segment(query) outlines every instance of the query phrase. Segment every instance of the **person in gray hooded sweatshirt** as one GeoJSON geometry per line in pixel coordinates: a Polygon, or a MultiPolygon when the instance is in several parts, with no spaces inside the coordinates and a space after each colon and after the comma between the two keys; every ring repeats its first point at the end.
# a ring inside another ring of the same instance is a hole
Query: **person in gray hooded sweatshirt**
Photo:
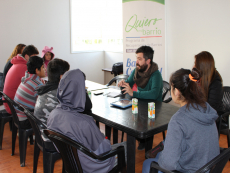
{"type": "MultiPolygon", "coordinates": [[[[47,128],[58,132],[67,136],[76,141],[77,141],[98,155],[111,150],[111,146],[110,142],[100,131],[96,125],[94,119],[90,116],[80,113],[84,111],[85,107],[86,98],[85,89],[85,79],[82,72],[78,69],[77,69],[66,72],[63,76],[58,86],[57,96],[59,103],[55,109],[51,112],[48,118],[47,124],[47,128]]],[[[82,168],[84,173],[105,173],[110,171],[114,166],[115,161],[115,157],[112,157],[106,160],[102,161],[96,160],[91,158],[78,150],[78,153],[82,168]]]]}
{"type": "MultiPolygon", "coordinates": [[[[149,173],[151,161],[159,162],[158,163],[161,167],[170,170],[176,170],[185,173],[192,173],[199,169],[215,157],[220,154],[219,146],[219,142],[217,129],[215,121],[218,117],[217,113],[206,101],[205,103],[205,98],[200,86],[199,85],[199,81],[201,78],[201,74],[195,67],[191,70],[181,69],[172,74],[170,80],[171,88],[171,92],[172,98],[174,102],[180,105],[180,109],[172,117],[168,125],[167,135],[163,146],[163,150],[157,154],[156,158],[146,159],[143,165],[142,173],[149,173]]],[[[155,156],[157,148],[151,150],[146,153],[150,156],[155,156]]]]}

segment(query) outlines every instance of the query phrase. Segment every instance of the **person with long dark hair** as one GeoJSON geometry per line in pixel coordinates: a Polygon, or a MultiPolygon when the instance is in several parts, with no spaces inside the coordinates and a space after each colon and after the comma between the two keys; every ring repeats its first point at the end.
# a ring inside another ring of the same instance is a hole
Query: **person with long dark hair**
{"type": "Polygon", "coordinates": [[[195,56],[195,60],[194,67],[195,67],[201,72],[202,76],[202,77],[200,80],[200,86],[202,87],[205,97],[206,101],[216,110],[219,115],[222,113],[222,99],[223,95],[222,82],[222,78],[218,71],[216,70],[215,66],[215,62],[213,57],[212,54],[206,51],[203,51],[196,55],[195,56]]]}
{"type": "Polygon", "coordinates": [[[156,161],[163,168],[170,170],[176,170],[182,172],[194,172],[210,161],[220,153],[219,148],[218,134],[215,121],[218,117],[217,112],[206,102],[206,98],[198,82],[202,77],[200,71],[193,67],[192,71],[184,69],[180,69],[173,73],[170,79],[171,91],[172,98],[174,102],[180,105],[180,109],[173,115],[168,125],[167,135],[164,143],[160,143],[159,147],[151,150],[145,154],[151,158],[144,161],[143,166],[142,173],[148,173],[150,169],[150,165],[152,161],[156,161]],[[157,150],[162,151],[157,153],[157,150]],[[161,147],[161,150],[157,149],[161,147]]]}

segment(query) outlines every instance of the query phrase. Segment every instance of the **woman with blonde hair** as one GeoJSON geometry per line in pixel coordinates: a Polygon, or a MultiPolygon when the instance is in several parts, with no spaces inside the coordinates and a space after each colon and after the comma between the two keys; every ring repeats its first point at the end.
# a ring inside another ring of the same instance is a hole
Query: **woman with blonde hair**
{"type": "Polygon", "coordinates": [[[215,66],[215,62],[213,57],[212,54],[206,51],[203,51],[196,55],[195,56],[195,60],[194,67],[195,67],[201,72],[202,76],[201,80],[199,81],[200,83],[200,85],[203,90],[206,100],[210,105],[210,106],[216,110],[219,115],[221,114],[223,92],[222,85],[222,78],[218,71],[216,70],[215,66]]]}
{"type": "Polygon", "coordinates": [[[11,59],[16,56],[18,55],[16,54],[21,54],[26,45],[24,44],[18,44],[14,49],[10,56],[7,60],[7,62],[4,68],[3,73],[3,83],[5,82],[5,78],[9,70],[12,66],[13,64],[11,63],[11,59]]]}

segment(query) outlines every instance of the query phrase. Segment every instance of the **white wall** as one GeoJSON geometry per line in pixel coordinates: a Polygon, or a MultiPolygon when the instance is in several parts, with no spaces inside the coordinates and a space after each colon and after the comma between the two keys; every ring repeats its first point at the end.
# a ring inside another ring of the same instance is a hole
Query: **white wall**
{"type": "MultiPolygon", "coordinates": [[[[6,61],[13,49],[18,43],[33,44],[38,48],[40,52],[45,45],[54,47],[54,51],[57,57],[67,60],[71,64],[71,69],[78,68],[85,72],[87,79],[100,83],[104,83],[104,73],[100,70],[105,67],[109,67],[114,63],[122,60],[122,53],[103,52],[72,54],[70,52],[70,21],[69,0],[19,0],[0,0],[0,71],[2,71],[6,61]]],[[[166,41],[167,47],[166,52],[167,68],[166,81],[172,72],[182,67],[191,69],[194,63],[194,55],[204,50],[211,52],[215,59],[217,69],[223,77],[224,85],[230,86],[230,79],[228,76],[228,67],[230,64],[230,33],[229,35],[230,27],[230,0],[223,0],[219,1],[215,0],[166,0],[166,16],[167,20],[166,25],[166,41]]]]}
{"type": "Polygon", "coordinates": [[[180,68],[186,68],[191,69],[194,64],[194,55],[195,55],[202,51],[209,51],[214,57],[217,69],[220,73],[223,79],[224,86],[230,86],[229,70],[230,62],[230,33],[229,35],[230,27],[230,0],[223,0],[219,1],[215,0],[166,0],[166,13],[167,21],[166,26],[167,40],[166,38],[167,49],[166,51],[168,64],[167,65],[168,75],[166,80],[169,78],[171,73],[180,68]]]}
{"type": "Polygon", "coordinates": [[[105,67],[108,68],[112,68],[113,64],[119,62],[123,62],[123,53],[115,52],[106,52],[104,53],[105,59],[105,67]]]}
{"type": "Polygon", "coordinates": [[[28,44],[32,44],[36,46],[41,54],[41,52],[44,46],[52,46],[55,56],[65,60],[69,62],[71,69],[80,68],[86,75],[87,79],[100,83],[104,83],[104,74],[101,69],[104,67],[104,53],[102,52],[72,54],[70,54],[70,13],[69,0],[1,0],[0,4],[0,71],[3,71],[6,61],[10,55],[16,45],[20,43],[28,44]]]}

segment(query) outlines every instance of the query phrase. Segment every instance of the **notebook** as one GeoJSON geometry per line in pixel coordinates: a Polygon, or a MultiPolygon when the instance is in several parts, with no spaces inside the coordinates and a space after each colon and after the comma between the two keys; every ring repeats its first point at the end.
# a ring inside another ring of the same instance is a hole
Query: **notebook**
{"type": "Polygon", "coordinates": [[[122,95],[122,93],[120,92],[110,92],[106,95],[109,97],[113,97],[114,98],[122,95]]]}
{"type": "Polygon", "coordinates": [[[132,100],[125,99],[121,99],[121,100],[113,102],[112,104],[111,102],[111,105],[116,106],[122,108],[126,108],[132,106],[132,100]]]}

